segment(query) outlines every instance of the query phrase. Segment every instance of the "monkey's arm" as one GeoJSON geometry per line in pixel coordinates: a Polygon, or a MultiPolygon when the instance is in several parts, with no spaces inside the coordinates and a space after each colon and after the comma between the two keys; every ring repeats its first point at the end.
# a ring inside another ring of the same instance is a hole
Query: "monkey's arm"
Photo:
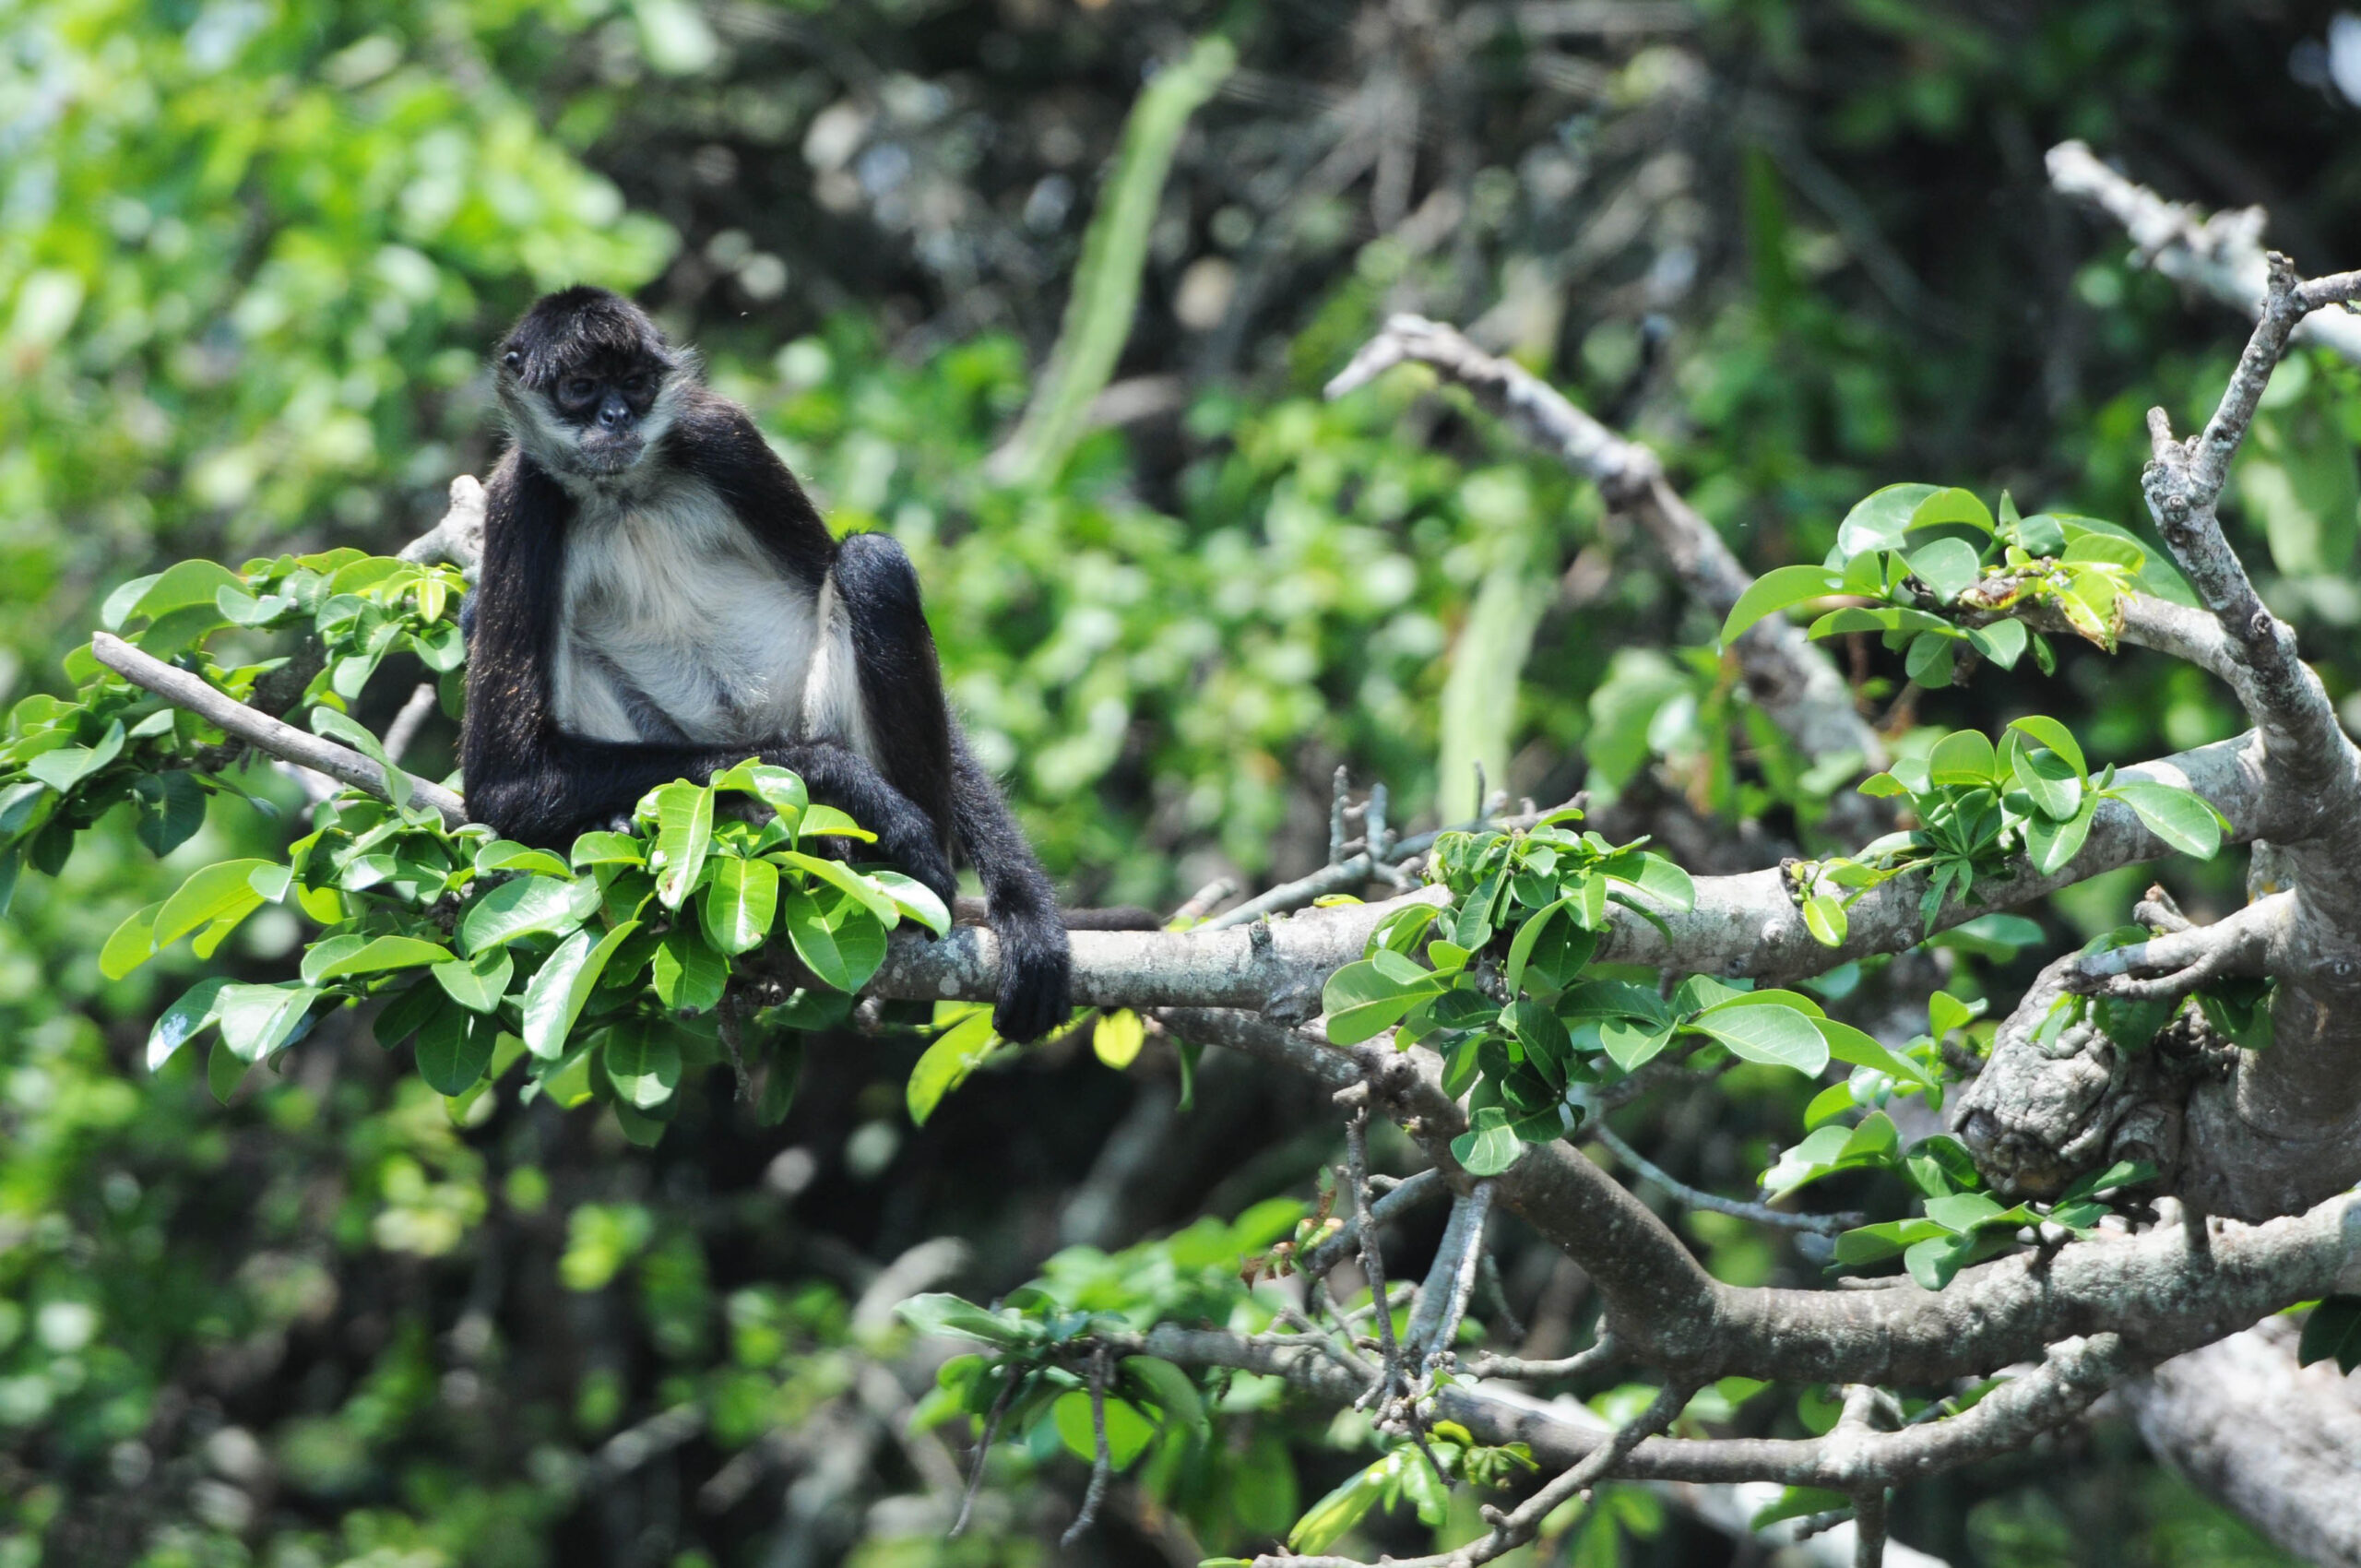
{"type": "Polygon", "coordinates": [[[862,534],[842,540],[835,570],[836,588],[848,613],[864,709],[886,779],[955,836],[984,885],[987,920],[1001,945],[1003,967],[993,1027],[1007,1039],[1031,1040],[1062,1022],[1070,1010],[1070,947],[1050,884],[991,777],[969,754],[944,700],[936,649],[923,615],[916,575],[900,545],[885,535],[862,534]]]}

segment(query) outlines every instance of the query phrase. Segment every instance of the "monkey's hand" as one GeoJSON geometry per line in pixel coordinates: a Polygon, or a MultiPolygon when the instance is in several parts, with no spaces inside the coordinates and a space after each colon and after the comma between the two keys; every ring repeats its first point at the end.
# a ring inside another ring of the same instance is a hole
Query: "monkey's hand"
{"type": "Polygon", "coordinates": [[[1064,1022],[1071,1012],[1071,958],[1068,934],[1052,904],[1037,908],[992,909],[987,919],[1001,949],[1000,980],[993,1019],[994,1030],[1006,1039],[1020,1042],[1034,1040],[1064,1022]]]}
{"type": "Polygon", "coordinates": [[[913,806],[896,813],[872,829],[879,835],[875,851],[903,873],[927,886],[943,900],[946,910],[953,906],[957,885],[950,857],[932,823],[913,806]]]}

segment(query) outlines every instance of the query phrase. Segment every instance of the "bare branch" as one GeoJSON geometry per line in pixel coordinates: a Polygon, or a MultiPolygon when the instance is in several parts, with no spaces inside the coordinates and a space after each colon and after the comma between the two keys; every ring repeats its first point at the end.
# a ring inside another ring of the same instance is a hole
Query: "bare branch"
{"type": "Polygon", "coordinates": [[[1457,1199],[1407,1326],[1408,1353],[1429,1371],[1450,1354],[1477,1277],[1483,1253],[1484,1231],[1494,1190],[1489,1182],[1477,1182],[1468,1194],[1457,1199]]]}
{"type": "MultiPolygon", "coordinates": [[[[2081,141],[2069,141],[2052,148],[2047,157],[2051,184],[2060,194],[2085,201],[2106,212],[2124,227],[2134,243],[2134,260],[2175,279],[2190,284],[2223,303],[2252,315],[2258,312],[2266,291],[2267,265],[2261,238],[2267,216],[2260,207],[2207,215],[2196,206],[2171,202],[2108,168],[2081,141]]],[[[2312,315],[2296,330],[2297,340],[2316,342],[2361,363],[2361,319],[2334,315],[2312,315]]]]}
{"type": "Polygon", "coordinates": [[[1703,1209],[1779,1228],[1832,1236],[1863,1223],[1866,1217],[1858,1213],[1800,1214],[1774,1209],[1765,1204],[1727,1198],[1682,1183],[1648,1160],[1602,1121],[1590,1129],[1592,1134],[1641,1179],[1654,1184],[1688,1207],[1703,1209]]]}
{"type": "MultiPolygon", "coordinates": [[[[1421,362],[1469,391],[1479,403],[1572,470],[1596,483],[1609,507],[1630,514],[1663,549],[1685,588],[1716,614],[1726,614],[1752,580],[1716,531],[1671,488],[1654,452],[1614,433],[1520,366],[1483,352],[1453,327],[1406,314],[1394,316],[1326,387],[1329,398],[1340,398],[1400,363],[1421,362]]],[[[1770,616],[1740,638],[1736,647],[1752,695],[1808,755],[1820,760],[1851,752],[1870,770],[1885,766],[1884,745],[1854,709],[1849,686],[1825,653],[1782,618],[1770,616]]]]}
{"type": "MultiPolygon", "coordinates": [[[[1388,1221],[1448,1191],[1440,1172],[1430,1169],[1417,1172],[1374,1200],[1370,1205],[1371,1214],[1381,1222],[1388,1221]]],[[[1347,1218],[1342,1228],[1306,1251],[1297,1261],[1300,1272],[1314,1277],[1323,1276],[1358,1245],[1358,1223],[1357,1216],[1347,1218]]]]}
{"type": "MultiPolygon", "coordinates": [[[[236,701],[195,675],[157,659],[106,632],[95,634],[91,646],[98,661],[135,683],[209,721],[229,734],[267,754],[317,771],[378,798],[390,800],[384,768],[358,752],[299,730],[236,701]]],[[[460,798],[442,786],[407,774],[413,800],[436,811],[450,828],[469,821],[460,798]]]]}
{"type": "Polygon", "coordinates": [[[469,585],[473,586],[481,559],[488,498],[482,485],[472,475],[455,476],[448,488],[449,505],[445,516],[433,528],[398,551],[397,559],[417,563],[447,563],[458,568],[469,585]]]}
{"type": "Polygon", "coordinates": [[[1081,1508],[1061,1539],[1061,1548],[1071,1548],[1090,1529],[1096,1519],[1112,1473],[1111,1454],[1106,1421],[1106,1386],[1111,1373],[1111,1358],[1103,1345],[1092,1354],[1088,1383],[1094,1440],[1094,1459],[1089,1481],[1081,1508]]]}
{"type": "Polygon", "coordinates": [[[389,760],[398,763],[437,705],[438,692],[434,682],[421,682],[415,687],[408,700],[387,727],[383,742],[384,750],[389,760]]]}

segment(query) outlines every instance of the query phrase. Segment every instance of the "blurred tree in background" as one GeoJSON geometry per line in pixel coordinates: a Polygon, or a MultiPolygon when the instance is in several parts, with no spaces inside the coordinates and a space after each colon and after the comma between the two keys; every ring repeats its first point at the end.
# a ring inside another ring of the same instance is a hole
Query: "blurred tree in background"
{"type": "MultiPolygon", "coordinates": [[[[1710,871],[1764,865],[1811,833],[1851,778],[1784,771],[1656,555],[1571,478],[1451,398],[1396,382],[1329,404],[1319,388],[1392,312],[1453,320],[1653,447],[1750,567],[1821,558],[1852,502],[1886,481],[1931,478],[2135,524],[2146,407],[2201,419],[2236,355],[2235,319],[2123,260],[2124,241],[2048,192],[2043,150],[2079,137],[2172,196],[2270,208],[2272,242],[2318,272],[2361,257],[2361,113],[2334,88],[2322,17],[2296,6],[1619,0],[1444,6],[1436,0],[754,0],[349,5],[18,0],[0,30],[0,692],[57,691],[107,592],[174,559],[402,544],[496,451],[482,349],[540,290],[580,279],[635,291],[760,420],[841,529],[889,529],[916,558],[955,700],[1074,901],[1172,905],[1217,876],[1275,882],[1326,860],[1332,776],[1388,785],[1397,825],[1465,815],[1476,774],[1546,804],[1584,787],[1710,871]],[[1133,108],[1181,73],[1162,148],[1133,108]]],[[[1265,1542],[1368,1458],[1368,1423],[1310,1417],[1240,1377],[1219,1452],[1160,1458],[1123,1481],[1093,1537],[1058,1548],[1089,1467],[1052,1442],[1001,1446],[969,1531],[946,1540],[967,1445],[913,1420],[935,1366],[891,1307],[940,1280],[984,1301],[1037,1277],[1177,1312],[1216,1266],[1287,1233],[1336,1141],[1320,1093],[1216,1051],[1189,1070],[1161,1038],[1118,1073],[1073,1038],[970,1081],[919,1129],[904,1109],[916,1043],[884,1035],[813,1051],[785,1124],[765,1127],[717,1081],[645,1152],[604,1122],[486,1100],[465,1116],[346,1028],[217,1106],[187,1055],[149,1076],[139,1046],[195,960],[101,977],[106,934],[197,865],[283,845],[298,791],[262,770],[160,862],[122,813],[14,896],[0,958],[0,1564],[399,1565],[1180,1562],[1265,1542]]],[[[2104,1423],[1907,1493],[1901,1533],[1962,1564],[2189,1564],[2280,1560],[2104,1423]]],[[[2238,541],[2339,701],[2361,689],[2354,466],[2361,369],[2320,352],[2289,362],[2238,477],[2238,541]]],[[[2074,650],[2047,702],[2104,757],[2189,747],[2243,728],[2230,698],[2165,659],[2074,650]]],[[[1656,1158],[1709,1185],[1751,1179],[1805,1097],[1742,1075],[1650,1119],[1656,1158]]],[[[1731,1562],[1731,1540],[1635,1491],[1565,1547],[1585,1564],[1731,1562]]],[[[1542,1356],[1568,1348],[1591,1311],[1580,1270],[1512,1234],[1500,1286],[1542,1356]]],[[[1863,686],[1888,736],[2014,718],[2006,683],[1925,693],[1880,666],[1863,686]]],[[[1722,1279],[1801,1279],[1810,1265],[1706,1212],[1683,1222],[1722,1279]]],[[[284,973],[302,933],[275,909],[243,926],[204,972],[284,973]]],[[[2112,928],[2140,885],[2130,871],[2055,901],[2052,935],[2112,928]]],[[[2034,963],[1964,956],[1951,989],[2011,1002],[2034,963]]],[[[2233,868],[2175,872],[2191,910],[2236,906],[2233,868]]],[[[357,704],[382,729],[420,673],[403,663],[357,704]]],[[[434,720],[411,766],[439,777],[455,727],[434,720]]]]}

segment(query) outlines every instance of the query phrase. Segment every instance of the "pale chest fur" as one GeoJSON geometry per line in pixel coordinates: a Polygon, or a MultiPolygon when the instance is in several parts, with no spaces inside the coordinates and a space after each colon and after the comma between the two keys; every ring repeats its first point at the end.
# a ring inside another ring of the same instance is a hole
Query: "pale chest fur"
{"type": "Polygon", "coordinates": [[[654,497],[576,492],[577,512],[569,532],[558,637],[552,663],[554,714],[562,732],[614,742],[755,747],[800,740],[834,740],[870,753],[847,624],[830,585],[808,586],[786,573],[749,537],[722,500],[701,481],[678,475],[654,497]]]}

